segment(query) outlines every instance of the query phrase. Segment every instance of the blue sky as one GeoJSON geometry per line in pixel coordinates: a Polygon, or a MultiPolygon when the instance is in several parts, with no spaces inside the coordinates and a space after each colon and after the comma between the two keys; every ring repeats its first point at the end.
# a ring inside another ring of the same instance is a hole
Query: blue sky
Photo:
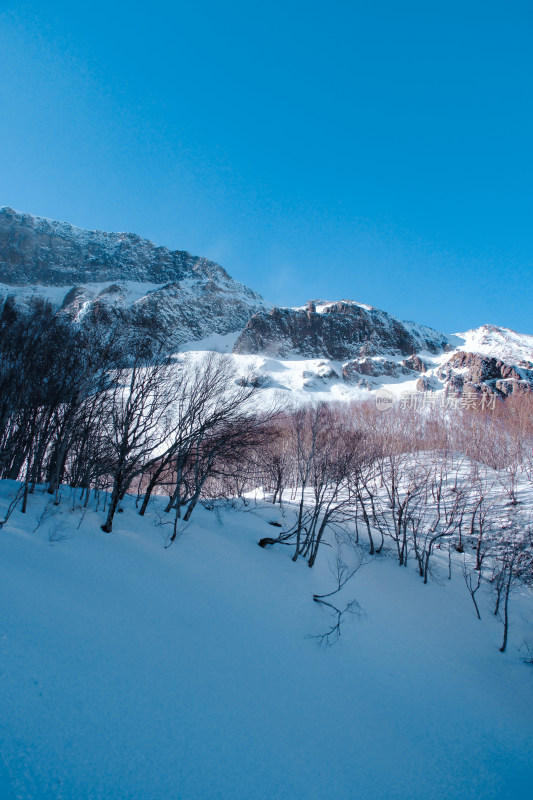
{"type": "Polygon", "coordinates": [[[92,228],[130,230],[159,243],[213,258],[276,304],[300,305],[310,298],[353,298],[449,332],[492,322],[533,334],[533,8],[529,2],[376,2],[314,1],[125,3],[3,0],[0,12],[0,204],[92,228]]]}

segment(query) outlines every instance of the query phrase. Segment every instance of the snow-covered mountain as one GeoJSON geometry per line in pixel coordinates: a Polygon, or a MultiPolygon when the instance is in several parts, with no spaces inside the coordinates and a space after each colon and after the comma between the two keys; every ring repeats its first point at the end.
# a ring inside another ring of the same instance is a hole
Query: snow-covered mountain
{"type": "Polygon", "coordinates": [[[404,322],[386,312],[352,300],[335,302],[311,301],[299,308],[269,307],[255,291],[233,280],[220,265],[182,251],[172,251],[129,233],[111,233],[84,230],[67,224],[13,211],[5,207],[0,209],[0,298],[15,294],[20,303],[28,304],[43,297],[74,322],[88,324],[94,319],[143,324],[144,329],[165,334],[177,348],[192,350],[214,349],[232,353],[238,367],[248,372],[253,367],[257,381],[265,390],[290,391],[295,399],[352,399],[384,387],[397,397],[408,395],[428,399],[435,397],[458,399],[469,395],[484,403],[510,394],[533,391],[533,337],[490,325],[450,336],[414,322],[404,322]]]}
{"type": "Polygon", "coordinates": [[[321,399],[346,399],[386,387],[395,397],[427,395],[425,402],[432,397],[451,398],[450,402],[468,397],[485,405],[495,398],[533,390],[533,337],[490,325],[449,336],[427,327],[402,321],[383,311],[361,303],[346,300],[339,302],[311,301],[301,308],[276,308],[259,312],[252,317],[234,345],[234,353],[258,357],[257,381],[261,384],[312,394],[321,399]]]}
{"type": "Polygon", "coordinates": [[[257,293],[232,279],[222,267],[207,259],[193,256],[184,251],[172,251],[130,233],[112,233],[84,230],[68,224],[16,212],[4,206],[0,211],[0,295],[15,294],[24,302],[36,297],[44,297],[75,321],[93,317],[113,317],[119,310],[125,319],[141,321],[151,329],[170,334],[176,344],[204,337],[212,333],[223,334],[242,329],[252,314],[265,308],[265,303],[257,293]]]}

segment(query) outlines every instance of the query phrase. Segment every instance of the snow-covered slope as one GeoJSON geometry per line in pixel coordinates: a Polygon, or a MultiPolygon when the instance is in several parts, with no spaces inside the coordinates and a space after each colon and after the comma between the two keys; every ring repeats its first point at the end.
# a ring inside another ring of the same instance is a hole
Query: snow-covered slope
{"type": "Polygon", "coordinates": [[[360,390],[371,391],[385,388],[398,398],[429,394],[462,401],[468,395],[485,405],[513,393],[533,391],[533,337],[521,335],[508,329],[486,326],[460,334],[448,336],[425,326],[399,320],[386,312],[358,302],[345,300],[338,302],[310,301],[306,306],[297,308],[274,308],[254,314],[235,343],[234,352],[238,356],[255,354],[261,358],[260,370],[265,373],[263,385],[279,386],[278,373],[298,373],[297,379],[285,380],[282,386],[315,395],[351,398],[360,396],[360,390]],[[301,369],[301,359],[307,360],[301,369]]]}
{"type": "MultiPolygon", "coordinates": [[[[531,597],[520,594],[513,602],[509,650],[500,654],[501,624],[491,615],[488,594],[480,599],[483,621],[477,620],[457,562],[448,581],[446,560],[439,566],[443,580],[424,586],[413,568],[401,569],[383,556],[362,567],[345,589],[345,599],[358,599],[364,614],[346,623],[338,646],[322,649],[307,635],[323,633],[331,622],[326,609],[312,602],[312,595],[333,589],[328,547],[312,571],[303,563],[293,564],[286,549],[262,550],[256,541],[273,529],[267,523],[281,519],[279,509],[264,503],[216,512],[199,508],[185,534],[166,550],[167,531],[155,506],[144,520],[135,513],[134,498],[127,497],[113,534],[101,533],[102,510],[78,508],[72,495],[44,513],[48,497],[39,491],[31,498],[27,516],[16,511],[0,533],[0,795],[3,800],[94,800],[179,798],[183,800],[344,800],[473,798],[526,800],[533,780],[531,737],[532,675],[517,653],[531,618],[531,597]]],[[[6,482],[0,485],[0,505],[3,511],[16,485],[6,482]]]]}
{"type": "Polygon", "coordinates": [[[491,325],[484,325],[478,328],[456,334],[456,338],[462,340],[456,349],[468,352],[472,352],[499,358],[506,362],[533,368],[533,336],[519,333],[508,328],[491,325]]]}

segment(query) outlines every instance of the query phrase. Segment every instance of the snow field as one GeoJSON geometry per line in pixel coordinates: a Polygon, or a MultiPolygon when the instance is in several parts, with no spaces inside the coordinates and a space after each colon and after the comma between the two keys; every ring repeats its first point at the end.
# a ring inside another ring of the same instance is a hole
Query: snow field
{"type": "MultiPolygon", "coordinates": [[[[481,596],[482,622],[477,621],[457,561],[452,582],[446,579],[447,564],[441,563],[442,578],[425,586],[414,572],[414,562],[405,570],[384,556],[361,568],[343,591],[344,599],[358,598],[365,616],[345,623],[338,646],[320,649],[309,635],[323,632],[330,624],[327,611],[311,601],[313,593],[331,591],[333,548],[324,548],[314,569],[291,562],[289,548],[257,548],[258,539],[276,532],[267,522],[286,521],[279,509],[260,501],[245,508],[198,509],[181,537],[166,550],[168,530],[158,497],[143,519],[135,513],[134,498],[127,497],[112,534],[101,533],[102,511],[73,509],[68,490],[37,527],[49,497],[38,491],[31,499],[27,516],[15,511],[0,533],[0,757],[0,797],[5,798],[155,798],[205,799],[454,798],[529,798],[533,771],[530,710],[533,698],[533,674],[517,653],[533,616],[530,594],[523,593],[514,601],[508,654],[498,653],[502,627],[490,614],[490,597],[481,596]]],[[[3,481],[0,496],[3,510],[16,489],[15,483],[3,481]]]]}

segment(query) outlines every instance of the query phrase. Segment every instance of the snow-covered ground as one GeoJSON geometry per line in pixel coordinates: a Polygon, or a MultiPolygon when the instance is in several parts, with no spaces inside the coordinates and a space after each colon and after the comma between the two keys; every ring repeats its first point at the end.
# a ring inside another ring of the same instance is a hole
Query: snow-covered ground
{"type": "Polygon", "coordinates": [[[483,325],[481,327],[457,334],[453,338],[452,344],[459,342],[457,349],[465,351],[478,353],[499,358],[513,364],[517,364],[523,361],[533,361],[533,336],[516,332],[511,329],[489,325],[483,325]]]}
{"type": "MultiPolygon", "coordinates": [[[[365,616],[347,621],[337,646],[322,649],[307,635],[325,632],[330,620],[325,609],[312,602],[312,595],[333,589],[330,548],[325,548],[314,569],[291,562],[287,548],[259,549],[257,540],[276,531],[267,522],[281,520],[281,511],[266,503],[216,511],[199,508],[182,536],[167,550],[168,532],[158,499],[144,519],[135,514],[134,499],[128,497],[111,535],[101,532],[102,511],[72,509],[73,500],[65,491],[60,507],[46,506],[49,498],[38,491],[30,500],[27,516],[15,511],[0,533],[0,798],[112,799],[117,798],[201,800],[421,798],[530,798],[533,777],[532,730],[533,668],[523,663],[518,650],[531,627],[532,599],[526,592],[513,599],[508,653],[498,653],[502,626],[490,613],[490,596],[481,597],[482,622],[477,620],[457,562],[451,582],[442,564],[442,580],[424,586],[411,567],[405,570],[383,556],[363,566],[344,590],[344,599],[358,598],[365,616]]],[[[17,485],[4,481],[0,488],[0,516],[17,485]]]]}
{"type": "MultiPolygon", "coordinates": [[[[248,355],[232,353],[238,332],[225,335],[214,334],[204,340],[187,342],[180,348],[180,352],[186,352],[193,361],[203,358],[208,351],[225,354],[231,358],[237,374],[242,376],[257,375],[261,388],[260,396],[255,399],[267,407],[277,398],[291,405],[296,405],[310,401],[323,402],[349,401],[367,399],[372,395],[367,390],[342,379],[343,362],[322,358],[293,357],[289,360],[254,354],[248,355]]],[[[371,379],[375,390],[383,386],[395,393],[398,398],[406,392],[416,392],[416,381],[420,375],[415,375],[408,382],[405,375],[400,379],[382,377],[371,379]]],[[[433,357],[439,365],[443,357],[433,357]]],[[[401,361],[400,357],[395,358],[388,356],[389,360],[401,361]]]]}
{"type": "MultiPolygon", "coordinates": [[[[343,375],[344,363],[325,358],[310,358],[299,356],[280,358],[263,355],[244,355],[231,352],[239,333],[231,333],[224,336],[214,334],[204,340],[188,342],[180,348],[194,358],[202,357],[208,351],[229,354],[239,375],[248,375],[252,370],[261,386],[262,401],[268,406],[277,396],[292,405],[310,402],[327,402],[363,400],[373,397],[377,391],[385,389],[393,397],[395,402],[411,408],[434,404],[445,406],[460,405],[458,398],[446,398],[446,385],[442,378],[441,369],[455,352],[465,351],[505,359],[510,364],[533,363],[533,337],[488,325],[465,333],[455,334],[448,337],[454,350],[436,354],[423,349],[417,354],[425,363],[427,370],[423,375],[429,382],[431,392],[420,391],[417,384],[423,373],[403,370],[404,356],[387,354],[367,359],[376,365],[376,375],[360,376],[361,385],[356,376],[347,380],[343,375]],[[381,364],[396,364],[396,375],[379,374],[381,364]]],[[[468,367],[460,368],[454,367],[454,374],[460,375],[468,371],[468,367]]],[[[431,330],[411,323],[414,328],[424,331],[431,330]]]]}

